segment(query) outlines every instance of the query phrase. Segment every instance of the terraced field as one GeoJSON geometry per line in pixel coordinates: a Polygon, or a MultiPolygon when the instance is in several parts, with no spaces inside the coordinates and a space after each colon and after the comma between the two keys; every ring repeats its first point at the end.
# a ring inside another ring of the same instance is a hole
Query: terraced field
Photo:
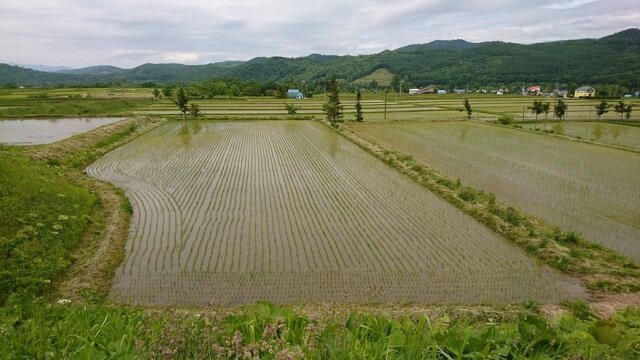
{"type": "Polygon", "coordinates": [[[537,123],[525,124],[523,127],[531,130],[548,131],[555,133],[588,140],[600,143],[618,146],[638,150],[640,150],[640,123],[636,123],[631,125],[607,123],[605,122],[566,122],[555,122],[544,124],[537,123]]]}
{"type": "Polygon", "coordinates": [[[458,178],[476,188],[494,193],[502,201],[525,211],[561,228],[580,232],[588,239],[613,249],[640,262],[640,177],[640,154],[500,127],[470,122],[452,122],[426,123],[365,124],[350,125],[353,130],[361,136],[408,155],[454,179],[458,178]]]}
{"type": "MultiPolygon", "coordinates": [[[[401,95],[397,97],[392,94],[387,95],[386,114],[383,94],[365,94],[362,103],[366,121],[433,120],[460,120],[466,118],[466,114],[461,111],[464,97],[460,95],[401,95]]],[[[284,103],[292,103],[299,107],[298,115],[324,117],[321,106],[326,100],[325,96],[319,95],[313,98],[301,100],[262,98],[241,98],[229,100],[213,99],[191,101],[199,105],[203,115],[209,118],[218,118],[222,117],[235,118],[278,117],[287,116],[284,103]]],[[[517,120],[531,121],[537,119],[529,108],[535,99],[551,103],[552,109],[555,99],[526,96],[507,96],[471,95],[469,99],[474,112],[473,119],[480,120],[496,120],[499,115],[512,115],[517,120]]],[[[566,120],[595,120],[595,106],[599,101],[584,99],[564,99],[568,106],[566,120]]],[[[179,115],[177,107],[170,100],[164,100],[149,106],[137,109],[134,113],[145,115],[179,115]]],[[[353,120],[355,99],[352,95],[344,94],[342,100],[346,120],[353,120]]],[[[619,117],[614,111],[603,115],[603,119],[615,120],[619,117]]],[[[625,101],[640,106],[640,101],[633,99],[625,101]]],[[[638,119],[638,113],[633,112],[632,119],[638,119]]],[[[553,110],[548,116],[549,120],[553,119],[553,110]]],[[[538,119],[541,123],[545,115],[540,115],[538,119]]]]}
{"type": "Polygon", "coordinates": [[[169,123],[108,154],[87,169],[90,175],[116,184],[125,189],[132,202],[134,211],[124,264],[117,270],[112,293],[114,299],[133,303],[166,304],[248,303],[263,299],[275,302],[339,301],[357,302],[400,301],[424,303],[465,303],[538,301],[552,302],[567,298],[584,298],[584,288],[574,280],[541,265],[476,221],[319,123],[309,121],[209,122],[169,123]]]}

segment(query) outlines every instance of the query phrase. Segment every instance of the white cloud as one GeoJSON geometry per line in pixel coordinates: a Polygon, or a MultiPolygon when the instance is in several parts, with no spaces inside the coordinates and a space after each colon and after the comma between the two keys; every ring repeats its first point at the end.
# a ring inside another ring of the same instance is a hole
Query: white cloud
{"type": "Polygon", "coordinates": [[[572,9],[583,6],[584,5],[596,2],[598,0],[572,0],[570,1],[566,1],[556,2],[556,3],[543,6],[543,8],[558,10],[563,10],[572,9]]]}
{"type": "Polygon", "coordinates": [[[572,0],[564,2],[544,0],[533,2],[529,0],[497,0],[489,2],[482,0],[364,0],[356,2],[329,0],[302,3],[298,0],[239,0],[231,2],[219,0],[193,0],[186,2],[171,0],[33,0],[0,2],[0,62],[41,63],[52,65],[85,66],[100,64],[133,67],[148,62],[176,62],[192,64],[229,60],[247,60],[257,56],[305,56],[312,53],[335,54],[368,54],[416,43],[459,38],[474,42],[495,40],[528,43],[571,38],[600,37],[640,24],[640,9],[626,0],[572,0]]]}
{"type": "Polygon", "coordinates": [[[166,53],[161,55],[163,62],[175,63],[188,64],[192,64],[197,63],[200,59],[200,55],[196,53],[192,52],[172,52],[166,53]]]}

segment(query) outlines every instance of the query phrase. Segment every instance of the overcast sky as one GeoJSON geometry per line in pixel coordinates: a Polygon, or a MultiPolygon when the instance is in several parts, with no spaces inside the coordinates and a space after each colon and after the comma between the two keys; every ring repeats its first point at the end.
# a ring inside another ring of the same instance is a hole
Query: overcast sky
{"type": "Polygon", "coordinates": [[[342,0],[247,0],[226,1],[210,0],[124,0],[1,0],[0,5],[0,62],[78,67],[106,64],[129,68],[145,63],[168,63],[200,64],[229,60],[248,60],[257,56],[274,56],[297,57],[315,53],[345,55],[370,54],[415,43],[423,43],[439,39],[463,39],[474,42],[497,40],[522,43],[532,43],[564,39],[597,38],[632,27],[640,27],[640,5],[638,0],[375,0],[346,1],[342,0]]]}

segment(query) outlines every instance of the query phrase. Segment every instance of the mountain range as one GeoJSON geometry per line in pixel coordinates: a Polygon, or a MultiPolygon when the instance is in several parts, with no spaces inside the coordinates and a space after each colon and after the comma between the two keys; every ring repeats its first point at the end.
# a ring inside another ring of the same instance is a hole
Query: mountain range
{"type": "Polygon", "coordinates": [[[164,64],[144,64],[131,69],[126,69],[105,65],[51,72],[44,72],[7,64],[0,64],[0,85],[27,86],[134,84],[151,84],[186,83],[219,78],[232,78],[259,81],[294,82],[320,82],[333,75],[349,83],[365,77],[379,69],[385,69],[414,86],[433,84],[456,84],[460,86],[471,83],[481,85],[545,82],[588,84],[615,84],[632,89],[640,88],[640,29],[632,28],[598,39],[567,40],[524,45],[497,41],[474,43],[463,40],[438,40],[423,44],[415,44],[370,55],[344,56],[312,54],[308,56],[295,58],[275,57],[259,57],[246,61],[230,61],[200,65],[164,64]]]}

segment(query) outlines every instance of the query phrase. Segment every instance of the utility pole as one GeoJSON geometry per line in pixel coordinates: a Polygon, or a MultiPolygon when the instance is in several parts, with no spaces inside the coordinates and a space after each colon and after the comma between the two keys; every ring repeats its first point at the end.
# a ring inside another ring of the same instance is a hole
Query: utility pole
{"type": "Polygon", "coordinates": [[[385,87],[384,92],[384,120],[388,119],[387,118],[386,114],[387,112],[387,90],[385,87]]]}
{"type": "Polygon", "coordinates": [[[395,98],[394,115],[394,120],[397,120],[397,114],[398,98],[398,93],[395,94],[395,98]]]}

